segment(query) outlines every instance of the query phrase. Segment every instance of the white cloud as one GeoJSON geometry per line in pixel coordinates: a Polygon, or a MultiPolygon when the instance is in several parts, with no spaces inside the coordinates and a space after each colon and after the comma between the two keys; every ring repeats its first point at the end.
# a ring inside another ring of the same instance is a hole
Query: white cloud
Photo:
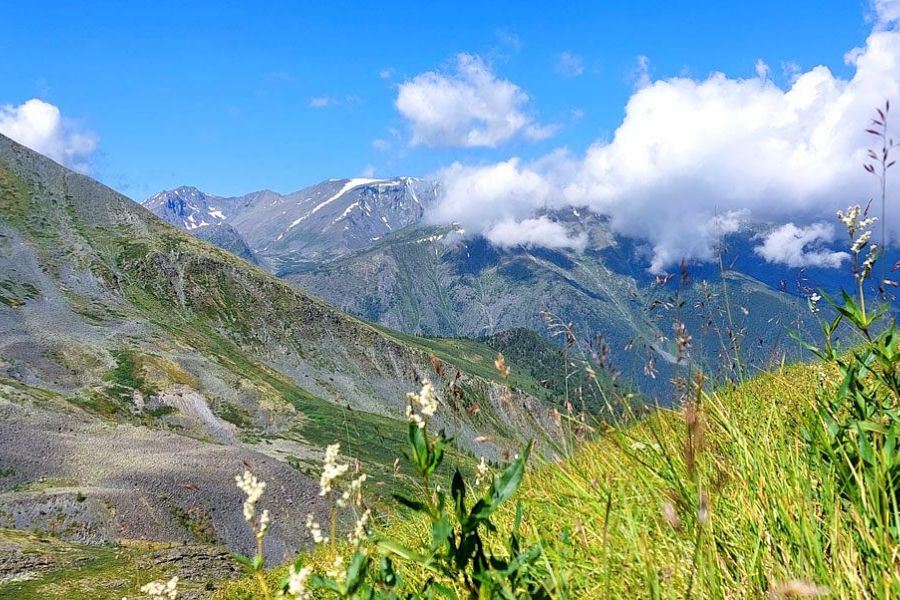
{"type": "Polygon", "coordinates": [[[527,110],[529,98],[521,88],[510,81],[499,79],[480,57],[467,54],[458,54],[452,72],[431,71],[422,73],[400,85],[395,104],[397,109],[408,122],[412,131],[411,144],[435,147],[495,147],[517,136],[537,141],[552,136],[557,128],[538,124],[527,110]]]}
{"type": "MultiPolygon", "coordinates": [[[[731,78],[717,72],[704,79],[681,77],[651,81],[645,60],[638,60],[638,86],[627,104],[624,120],[611,139],[596,141],[581,157],[557,154],[529,164],[516,160],[476,167],[455,166],[441,172],[445,192],[435,214],[456,221],[468,213],[490,217],[471,221],[483,231],[499,221],[497,215],[512,214],[519,220],[530,217],[536,202],[526,193],[509,194],[507,188],[539,191],[537,204],[551,201],[555,205],[586,206],[609,217],[615,232],[646,241],[652,250],[651,268],[659,271],[685,257],[709,260],[723,225],[721,215],[741,215],[742,219],[807,226],[830,216],[849,203],[863,203],[875,190],[875,180],[861,168],[871,137],[863,131],[875,109],[889,97],[900,103],[900,34],[887,19],[893,9],[881,1],[878,23],[863,47],[846,54],[854,74],[843,80],[822,65],[797,74],[786,90],[761,77],[731,78]],[[456,180],[476,182],[498,170],[509,176],[506,183],[479,187],[480,193],[467,196],[456,180]]],[[[900,203],[893,203],[886,222],[896,230],[900,222],[900,203]]]]}
{"type": "Polygon", "coordinates": [[[360,174],[364,178],[373,178],[376,173],[376,167],[370,164],[364,167],[360,174]]]}
{"type": "Polygon", "coordinates": [[[565,77],[577,77],[583,74],[585,69],[582,56],[568,52],[562,52],[557,59],[556,69],[557,73],[565,77]]]}
{"type": "Polygon", "coordinates": [[[325,96],[320,96],[312,97],[309,102],[309,108],[318,109],[334,106],[355,106],[362,103],[362,99],[360,96],[352,95],[348,95],[342,98],[340,97],[324,95],[325,96]]]}
{"type": "Polygon", "coordinates": [[[632,73],[635,85],[638,89],[646,87],[650,85],[652,81],[650,75],[650,62],[648,57],[644,55],[639,55],[636,59],[636,65],[632,73]]]}
{"type": "Polygon", "coordinates": [[[900,19],[900,1],[896,0],[873,0],[871,5],[876,29],[882,30],[889,29],[895,26],[900,19]]]}
{"type": "Polygon", "coordinates": [[[572,235],[563,224],[553,221],[545,216],[530,218],[519,221],[502,221],[490,227],[485,233],[485,237],[494,245],[504,248],[523,246],[527,247],[534,246],[550,248],[565,248],[583,251],[587,243],[587,238],[585,234],[572,235]]]}
{"type": "Polygon", "coordinates": [[[833,241],[835,236],[835,227],[829,223],[814,223],[808,226],[799,227],[792,223],[787,223],[762,236],[763,243],[753,250],[768,262],[782,264],[795,268],[812,266],[817,267],[837,268],[850,257],[848,253],[829,249],[823,245],[833,241]]]}
{"type": "Polygon", "coordinates": [[[385,80],[390,80],[393,76],[395,71],[393,67],[390,67],[379,70],[379,78],[385,80]]]}
{"type": "Polygon", "coordinates": [[[312,97],[309,102],[309,107],[315,109],[324,108],[335,104],[335,99],[329,96],[318,96],[316,97],[312,97]]]}
{"type": "Polygon", "coordinates": [[[8,105],[0,105],[0,133],[79,172],[86,173],[90,170],[90,157],[97,148],[98,138],[95,133],[83,129],[76,123],[62,116],[58,107],[38,99],[31,99],[18,106],[8,105]]]}

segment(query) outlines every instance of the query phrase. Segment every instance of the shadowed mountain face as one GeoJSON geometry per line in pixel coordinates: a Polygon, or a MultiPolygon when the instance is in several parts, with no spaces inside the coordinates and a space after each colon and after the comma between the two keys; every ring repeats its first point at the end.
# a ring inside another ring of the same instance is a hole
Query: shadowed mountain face
{"type": "MultiPolygon", "coordinates": [[[[248,537],[232,477],[249,462],[275,486],[284,486],[298,503],[285,508],[270,549],[280,556],[301,544],[305,512],[317,510],[316,482],[304,474],[321,460],[323,445],[339,441],[346,456],[357,457],[376,480],[390,477],[392,463],[405,436],[404,393],[416,389],[425,376],[435,379],[430,354],[443,360],[450,377],[461,369],[460,381],[478,412],[448,403],[437,417],[464,449],[495,457],[553,425],[547,411],[537,399],[548,391],[524,372],[514,371],[513,384],[524,390],[509,407],[500,403],[505,390],[492,367],[494,351],[478,343],[416,339],[353,318],[237,257],[180,231],[127,198],[0,136],[0,462],[14,474],[0,479],[0,520],[0,526],[59,528],[54,533],[100,540],[113,537],[216,541],[239,547],[248,537]],[[67,516],[58,522],[45,517],[57,509],[67,516]],[[488,443],[474,444],[474,437],[491,435],[488,443]],[[202,531],[178,524],[202,522],[202,531]],[[135,505],[146,506],[143,517],[134,513],[135,505]]],[[[237,215],[225,202],[196,197],[192,210],[237,215]]],[[[187,203],[178,209],[182,225],[191,222],[187,203]]],[[[226,224],[209,222],[193,232],[226,224]]]]}

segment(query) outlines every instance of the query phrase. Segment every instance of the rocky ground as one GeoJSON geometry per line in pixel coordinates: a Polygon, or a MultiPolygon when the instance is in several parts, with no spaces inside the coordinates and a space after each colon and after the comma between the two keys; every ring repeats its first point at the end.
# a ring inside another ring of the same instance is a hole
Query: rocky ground
{"type": "Polygon", "coordinates": [[[305,542],[305,514],[316,511],[324,519],[316,481],[284,463],[238,444],[209,443],[165,431],[127,424],[102,421],[75,409],[52,403],[47,406],[8,401],[0,398],[0,527],[39,531],[68,541],[100,544],[125,539],[153,540],[162,542],[215,544],[248,553],[254,546],[251,531],[241,516],[242,494],[233,480],[248,465],[269,485],[263,501],[274,521],[266,548],[271,560],[290,558],[305,542]]]}

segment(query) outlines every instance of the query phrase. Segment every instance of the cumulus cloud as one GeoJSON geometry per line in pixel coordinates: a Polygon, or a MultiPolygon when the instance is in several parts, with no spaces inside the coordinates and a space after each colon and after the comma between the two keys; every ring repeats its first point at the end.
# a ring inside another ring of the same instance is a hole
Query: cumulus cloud
{"type": "Polygon", "coordinates": [[[841,266],[844,261],[850,258],[848,252],[834,251],[823,245],[833,241],[835,236],[835,227],[829,223],[814,223],[810,225],[798,227],[793,223],[787,223],[762,236],[762,244],[755,248],[754,252],[769,262],[783,264],[793,268],[806,267],[817,267],[836,268],[841,266]]]}
{"type": "Polygon", "coordinates": [[[395,106],[411,127],[411,144],[435,147],[495,147],[518,136],[533,140],[546,139],[555,133],[556,127],[538,124],[528,109],[529,97],[520,87],[509,81],[498,78],[491,69],[480,57],[468,54],[458,54],[452,71],[431,71],[419,74],[399,86],[395,106]]]}
{"type": "Polygon", "coordinates": [[[97,148],[98,138],[93,132],[83,129],[75,122],[62,116],[58,107],[38,99],[31,99],[18,106],[8,105],[0,105],[0,133],[79,172],[86,173],[90,170],[90,157],[97,148]]]}
{"type": "Polygon", "coordinates": [[[562,248],[573,249],[577,251],[583,251],[587,243],[587,238],[585,234],[572,235],[565,226],[545,216],[541,216],[537,218],[529,218],[518,221],[502,221],[492,226],[485,232],[485,236],[490,242],[499,247],[506,248],[521,246],[529,247],[534,246],[557,249],[562,248]]]}
{"type": "Polygon", "coordinates": [[[557,59],[556,68],[557,73],[565,77],[577,77],[582,75],[585,69],[582,56],[568,52],[562,52],[557,59]]]}
{"type": "MultiPolygon", "coordinates": [[[[471,167],[456,165],[441,172],[444,192],[435,214],[458,221],[468,213],[484,217],[470,219],[486,231],[506,213],[525,220],[536,204],[585,206],[607,216],[615,232],[646,241],[652,251],[651,270],[662,270],[683,258],[711,259],[716,238],[745,220],[807,227],[851,203],[863,203],[874,190],[874,180],[861,167],[871,138],[864,131],[875,108],[889,98],[900,102],[900,33],[894,25],[898,1],[876,3],[878,21],[863,47],[849,51],[845,58],[854,71],[849,79],[839,78],[823,65],[798,73],[786,88],[777,87],[760,64],[754,77],[734,78],[718,72],[702,79],[682,77],[651,81],[645,60],[639,60],[639,85],[627,103],[624,120],[610,139],[596,141],[582,156],[556,155],[529,164],[515,159],[496,164],[471,167]],[[507,178],[503,184],[472,184],[499,171],[507,178]],[[470,185],[479,192],[466,194],[470,185]]],[[[900,220],[900,203],[894,203],[886,220],[896,228],[900,220]]],[[[836,261],[823,256],[806,260],[836,261]]],[[[765,250],[772,257],[779,256],[771,247],[765,250]]]]}

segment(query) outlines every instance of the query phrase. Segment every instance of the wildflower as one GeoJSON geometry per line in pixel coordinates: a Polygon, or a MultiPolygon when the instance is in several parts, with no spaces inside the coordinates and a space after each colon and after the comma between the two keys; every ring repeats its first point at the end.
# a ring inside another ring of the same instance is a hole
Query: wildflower
{"type": "Polygon", "coordinates": [[[475,482],[475,486],[480,486],[482,481],[486,481],[489,475],[490,471],[488,466],[484,457],[482,456],[479,463],[477,467],[477,472],[475,482]]]}
{"type": "Polygon", "coordinates": [[[411,392],[406,395],[409,402],[406,411],[406,415],[409,421],[414,422],[420,429],[424,428],[428,418],[432,417],[436,413],[438,406],[434,387],[429,380],[425,379],[421,390],[418,394],[411,392]],[[416,413],[415,406],[420,407],[416,413]]]}
{"type": "Polygon", "coordinates": [[[139,588],[141,592],[150,596],[152,600],[174,600],[178,597],[177,585],[179,578],[175,576],[167,582],[151,582],[139,588]]]}
{"type": "Polygon", "coordinates": [[[245,520],[251,522],[254,518],[256,514],[256,506],[264,491],[266,486],[265,482],[259,480],[249,470],[245,470],[243,476],[236,476],[235,479],[238,487],[245,493],[247,497],[244,503],[243,510],[245,520]]]}
{"type": "Polygon", "coordinates": [[[821,300],[821,296],[817,293],[813,293],[808,299],[809,308],[811,313],[815,314],[819,312],[818,302],[821,300]]]}
{"type": "Polygon", "coordinates": [[[851,238],[855,237],[855,234],[859,227],[859,217],[861,210],[860,205],[855,205],[848,207],[846,213],[842,211],[837,211],[837,217],[845,226],[851,238]]]}
{"type": "Polygon", "coordinates": [[[333,563],[332,568],[326,571],[327,576],[338,581],[343,581],[345,574],[342,568],[343,562],[343,557],[339,555],[335,559],[333,563]]]}
{"type": "Polygon", "coordinates": [[[349,469],[349,464],[338,463],[340,448],[340,443],[329,445],[326,449],[323,471],[320,477],[320,496],[326,496],[332,491],[334,480],[346,473],[349,469]]]}
{"type": "Polygon", "coordinates": [[[348,534],[348,541],[352,544],[361,542],[367,535],[367,524],[371,516],[371,511],[367,508],[357,520],[355,526],[354,531],[348,534]]]}
{"type": "Polygon", "coordinates": [[[295,600],[309,600],[311,597],[311,592],[306,588],[307,582],[312,572],[311,567],[305,566],[298,571],[295,565],[290,566],[287,584],[287,593],[295,600]]]}
{"type": "Polygon", "coordinates": [[[851,249],[852,253],[856,254],[860,252],[870,239],[872,234],[871,230],[867,230],[856,239],[852,244],[851,249]]]}
{"type": "Polygon", "coordinates": [[[311,513],[307,515],[306,526],[313,538],[315,544],[327,543],[329,541],[327,537],[323,536],[320,524],[315,520],[314,515],[311,513]]]}
{"type": "Polygon", "coordinates": [[[260,516],[258,523],[257,539],[260,540],[264,537],[269,527],[270,523],[270,516],[268,510],[263,510],[260,516]]]}
{"type": "Polygon", "coordinates": [[[865,280],[871,275],[872,268],[878,257],[878,248],[877,244],[873,244],[870,248],[868,255],[861,267],[860,272],[858,275],[859,280],[865,280]]]}
{"type": "Polygon", "coordinates": [[[340,499],[337,500],[337,505],[342,508],[348,506],[351,502],[359,507],[362,502],[362,484],[366,481],[367,477],[366,473],[361,473],[360,476],[352,481],[348,489],[344,491],[340,499]]]}

